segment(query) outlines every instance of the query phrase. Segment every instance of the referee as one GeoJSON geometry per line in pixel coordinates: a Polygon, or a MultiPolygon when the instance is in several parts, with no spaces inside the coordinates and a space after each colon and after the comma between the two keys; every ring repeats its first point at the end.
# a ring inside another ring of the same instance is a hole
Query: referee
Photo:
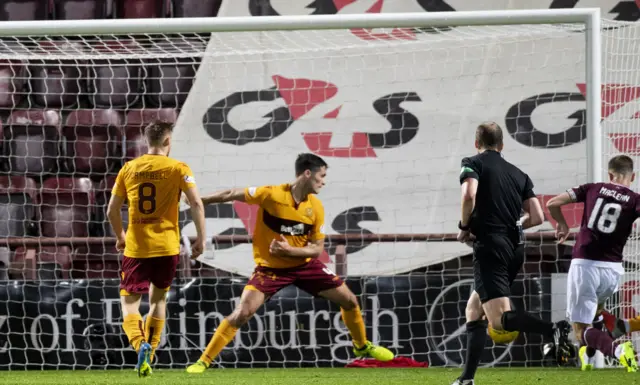
{"type": "Polygon", "coordinates": [[[457,239],[462,243],[473,242],[473,267],[475,288],[468,301],[466,309],[467,349],[463,374],[452,384],[457,385],[469,385],[474,383],[474,377],[484,349],[487,334],[497,343],[508,343],[516,339],[520,332],[541,334],[554,340],[557,362],[564,362],[571,352],[568,340],[570,326],[565,320],[554,324],[522,310],[511,310],[510,287],[524,263],[524,239],[523,230],[543,223],[544,216],[540,203],[533,191],[533,184],[528,175],[502,158],[503,140],[502,129],[494,122],[484,122],[477,127],[475,141],[477,155],[462,159],[460,175],[461,191],[461,219],[458,225],[460,230],[457,239]]]}

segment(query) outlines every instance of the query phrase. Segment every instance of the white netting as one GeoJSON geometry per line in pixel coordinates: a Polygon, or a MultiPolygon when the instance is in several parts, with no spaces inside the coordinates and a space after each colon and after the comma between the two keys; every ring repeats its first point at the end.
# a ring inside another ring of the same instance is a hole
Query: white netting
{"type": "MultiPolygon", "coordinates": [[[[103,212],[115,174],[124,161],[145,152],[139,129],[154,118],[177,122],[171,155],[191,165],[202,193],[229,187],[282,183],[291,180],[296,153],[313,151],[329,162],[328,186],[321,193],[329,235],[350,235],[346,250],[348,285],[361,297],[370,339],[436,366],[461,364],[464,352],[464,307],[471,288],[470,248],[452,241],[459,215],[458,173],[461,158],[474,154],[473,131],[478,122],[492,119],[502,126],[506,137],[505,157],[530,174],[543,200],[586,180],[585,115],[585,36],[580,25],[530,25],[522,26],[459,27],[439,32],[411,29],[310,31],[197,34],[174,35],[32,37],[5,39],[0,46],[0,106],[3,110],[3,150],[0,204],[2,237],[31,237],[24,248],[15,241],[6,257],[11,277],[22,279],[0,291],[0,339],[0,367],[76,367],[105,365],[119,368],[136,363],[120,332],[118,301],[118,259],[103,212]],[[360,237],[372,234],[431,234],[429,242],[371,242],[360,237]],[[67,243],[55,246],[50,238],[67,243]]],[[[350,357],[349,340],[335,307],[289,287],[267,304],[220,357],[222,366],[342,365],[350,357]]],[[[184,259],[169,298],[169,319],[158,363],[178,367],[197,358],[219,321],[232,310],[253,267],[249,244],[220,242],[193,266],[184,259]]],[[[549,316],[560,309],[548,274],[567,271],[567,251],[536,244],[530,247],[525,275],[514,288],[514,303],[549,316]]],[[[616,26],[605,33],[603,82],[634,84],[638,27],[616,26]]],[[[209,235],[244,236],[252,234],[255,208],[240,203],[207,207],[209,235]]],[[[541,363],[540,340],[524,337],[511,347],[487,349],[486,364],[536,365],[541,363]]],[[[607,132],[631,132],[631,117],[619,115],[617,127],[604,126],[607,132]]],[[[322,258],[333,269],[340,250],[332,240],[322,258]]],[[[186,211],[182,207],[184,235],[196,234],[186,211]]],[[[569,222],[578,227],[580,211],[568,211],[569,222]]],[[[533,232],[552,229],[548,222],[533,232]]]]}
{"type": "MultiPolygon", "coordinates": [[[[604,51],[602,76],[603,90],[602,94],[603,142],[603,166],[613,156],[620,154],[630,155],[636,163],[636,170],[640,151],[640,79],[640,59],[637,54],[640,49],[640,25],[616,23],[611,26],[617,28],[603,32],[603,45],[604,51]]],[[[640,235],[636,224],[625,249],[626,272],[618,295],[609,304],[614,314],[623,318],[633,318],[640,315],[640,251],[640,235]]],[[[634,332],[632,339],[637,349],[640,345],[639,334],[634,332]]],[[[631,187],[636,191],[640,191],[640,185],[635,181],[631,187]]],[[[604,179],[608,178],[605,171],[604,179]]]]}

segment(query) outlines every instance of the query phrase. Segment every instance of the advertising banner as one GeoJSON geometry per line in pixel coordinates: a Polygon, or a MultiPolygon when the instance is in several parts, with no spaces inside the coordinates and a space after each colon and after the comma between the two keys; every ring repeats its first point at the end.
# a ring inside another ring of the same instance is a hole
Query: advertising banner
{"type": "MultiPolygon", "coordinates": [[[[35,283],[20,282],[0,286],[0,369],[119,368],[136,365],[136,356],[122,331],[117,280],[79,280],[35,283]]],[[[472,281],[470,276],[416,275],[412,276],[352,278],[346,282],[359,298],[364,313],[368,337],[372,342],[389,347],[397,354],[436,366],[444,365],[459,366],[464,356],[465,328],[464,311],[467,299],[472,289],[472,281]]],[[[276,294],[241,330],[233,342],[224,350],[215,364],[224,367],[259,367],[342,366],[354,359],[350,337],[341,319],[339,308],[322,299],[316,299],[292,286],[276,294]]],[[[233,279],[197,279],[176,281],[168,295],[168,318],[157,357],[157,367],[184,368],[188,363],[196,361],[221,320],[232,311],[247,280],[233,279]]],[[[541,361],[541,345],[535,338],[521,338],[510,346],[489,346],[482,360],[484,365],[511,365],[534,364],[541,361]]],[[[515,284],[514,295],[517,306],[525,304],[530,311],[546,311],[540,280],[527,278],[515,284]]],[[[140,312],[146,313],[147,308],[144,304],[140,312]]]]}

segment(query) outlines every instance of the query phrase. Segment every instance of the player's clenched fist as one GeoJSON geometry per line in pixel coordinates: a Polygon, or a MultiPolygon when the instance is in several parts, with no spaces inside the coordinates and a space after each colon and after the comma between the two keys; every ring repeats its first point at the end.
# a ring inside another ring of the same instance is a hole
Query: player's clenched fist
{"type": "Polygon", "coordinates": [[[204,252],[206,240],[204,239],[197,238],[192,247],[191,259],[195,259],[199,257],[204,252]]]}
{"type": "Polygon", "coordinates": [[[116,250],[120,252],[123,252],[125,249],[126,244],[125,240],[125,236],[124,232],[119,236],[117,237],[116,244],[116,250]]]}
{"type": "Polygon", "coordinates": [[[556,229],[556,238],[558,242],[558,243],[562,243],[566,241],[570,233],[568,225],[565,223],[558,223],[556,229]]]}

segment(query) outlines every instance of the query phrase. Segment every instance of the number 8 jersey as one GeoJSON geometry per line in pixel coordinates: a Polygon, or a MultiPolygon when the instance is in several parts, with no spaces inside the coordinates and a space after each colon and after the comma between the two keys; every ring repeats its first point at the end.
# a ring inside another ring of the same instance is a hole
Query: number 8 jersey
{"type": "Polygon", "coordinates": [[[133,258],[146,258],[178,255],[180,248],[180,239],[178,219],[181,192],[195,186],[195,181],[191,170],[188,165],[166,156],[147,154],[126,163],[118,174],[112,193],[128,200],[129,221],[126,236],[126,244],[124,255],[133,258]]]}
{"type": "Polygon", "coordinates": [[[578,259],[594,261],[592,264],[613,268],[612,263],[620,270],[623,259],[623,249],[632,230],[634,221],[640,216],[640,196],[625,186],[611,183],[591,183],[572,188],[567,191],[574,202],[584,202],[584,210],[579,234],[573,250],[573,258],[578,259]]]}

